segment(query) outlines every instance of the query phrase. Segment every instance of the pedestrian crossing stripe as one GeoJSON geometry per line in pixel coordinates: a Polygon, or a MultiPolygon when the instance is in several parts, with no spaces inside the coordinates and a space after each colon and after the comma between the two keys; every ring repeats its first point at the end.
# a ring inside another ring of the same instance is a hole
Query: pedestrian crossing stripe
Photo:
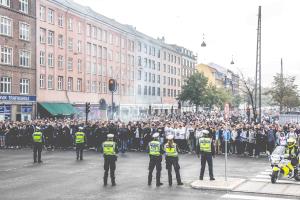
{"type": "Polygon", "coordinates": [[[249,200],[296,200],[294,199],[282,198],[274,197],[258,196],[243,195],[235,194],[226,194],[220,197],[223,199],[232,199],[249,200]]]}

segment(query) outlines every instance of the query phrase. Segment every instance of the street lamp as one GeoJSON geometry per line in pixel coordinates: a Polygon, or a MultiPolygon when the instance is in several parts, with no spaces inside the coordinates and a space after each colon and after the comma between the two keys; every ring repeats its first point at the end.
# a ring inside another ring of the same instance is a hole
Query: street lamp
{"type": "Polygon", "coordinates": [[[204,32],[203,34],[203,41],[201,45],[201,47],[206,47],[206,44],[204,40],[204,32]]]}
{"type": "Polygon", "coordinates": [[[230,63],[232,66],[234,63],[233,58],[233,54],[232,57],[232,59],[230,63]]]}

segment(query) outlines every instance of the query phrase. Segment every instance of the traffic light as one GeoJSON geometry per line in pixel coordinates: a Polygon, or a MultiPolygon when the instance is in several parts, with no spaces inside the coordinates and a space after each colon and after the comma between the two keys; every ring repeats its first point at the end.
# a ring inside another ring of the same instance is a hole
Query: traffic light
{"type": "Polygon", "coordinates": [[[90,102],[86,102],[86,113],[89,113],[90,111],[90,102]]]}
{"type": "Polygon", "coordinates": [[[109,82],[108,86],[109,84],[109,91],[111,92],[115,92],[117,89],[117,83],[115,79],[110,79],[109,82]]]}

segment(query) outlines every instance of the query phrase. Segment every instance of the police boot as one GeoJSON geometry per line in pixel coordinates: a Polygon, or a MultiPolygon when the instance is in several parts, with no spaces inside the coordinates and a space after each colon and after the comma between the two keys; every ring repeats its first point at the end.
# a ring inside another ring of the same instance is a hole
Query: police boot
{"type": "Polygon", "coordinates": [[[160,173],[157,173],[156,176],[156,186],[158,187],[164,184],[160,182],[160,173]]]}
{"type": "Polygon", "coordinates": [[[103,180],[104,182],[104,186],[107,186],[108,174],[109,173],[105,171],[103,180]]]}
{"type": "Polygon", "coordinates": [[[148,177],[148,185],[150,186],[152,182],[152,176],[149,172],[148,177]]]}
{"type": "Polygon", "coordinates": [[[172,172],[171,174],[170,170],[168,170],[168,180],[169,186],[172,186],[172,172]]]}
{"type": "Polygon", "coordinates": [[[183,185],[183,183],[182,183],[179,171],[180,170],[176,171],[178,170],[175,171],[176,175],[177,185],[183,185]]]}
{"type": "Polygon", "coordinates": [[[115,177],[114,171],[112,171],[111,174],[111,180],[112,186],[116,186],[115,177]]]}

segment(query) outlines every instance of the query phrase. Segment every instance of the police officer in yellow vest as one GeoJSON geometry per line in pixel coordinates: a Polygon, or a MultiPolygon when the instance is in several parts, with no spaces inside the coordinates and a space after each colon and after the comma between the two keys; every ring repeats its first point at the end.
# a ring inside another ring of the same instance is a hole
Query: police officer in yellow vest
{"type": "Polygon", "coordinates": [[[114,135],[112,134],[108,134],[107,137],[107,141],[103,142],[102,147],[103,147],[104,163],[104,185],[105,187],[107,185],[108,173],[110,169],[110,174],[112,186],[114,186],[116,185],[115,178],[115,173],[117,157],[118,150],[116,142],[113,141],[114,135]]]}
{"type": "Polygon", "coordinates": [[[299,164],[299,149],[297,145],[296,146],[296,142],[295,138],[289,138],[287,141],[287,145],[285,149],[285,157],[288,158],[291,162],[287,165],[290,169],[291,170],[290,177],[293,177],[297,175],[298,173],[298,169],[297,165],[299,164]]]}
{"type": "Polygon", "coordinates": [[[200,180],[203,180],[204,173],[206,164],[207,161],[209,168],[209,172],[210,180],[215,180],[214,176],[213,175],[213,167],[212,156],[216,155],[215,154],[215,148],[214,148],[212,139],[209,136],[209,132],[208,130],[204,130],[202,131],[203,135],[200,139],[199,137],[199,143],[197,146],[197,155],[199,158],[201,153],[201,167],[200,176],[200,180]]]}
{"type": "Polygon", "coordinates": [[[178,151],[177,144],[173,142],[174,135],[168,135],[167,138],[168,141],[167,142],[164,146],[165,156],[166,164],[166,168],[168,171],[168,178],[169,186],[172,186],[172,166],[173,166],[175,171],[177,183],[177,185],[183,185],[182,181],[181,183],[180,170],[179,172],[180,167],[178,161],[178,151]]]}
{"type": "Polygon", "coordinates": [[[149,142],[148,147],[148,151],[150,159],[148,170],[149,170],[148,177],[148,185],[150,186],[152,182],[152,174],[155,167],[156,167],[156,186],[158,187],[162,185],[164,185],[160,182],[161,172],[162,166],[161,165],[162,159],[163,149],[159,141],[159,133],[155,133],[151,136],[153,137],[153,141],[149,142]]]}
{"type": "Polygon", "coordinates": [[[75,133],[75,137],[76,151],[76,158],[78,161],[80,157],[80,160],[83,160],[83,151],[85,144],[86,140],[85,133],[83,131],[83,127],[79,127],[79,131],[75,133]]]}
{"type": "Polygon", "coordinates": [[[32,135],[33,139],[33,155],[34,163],[39,162],[37,163],[41,163],[42,162],[41,158],[41,154],[43,145],[43,140],[44,142],[42,131],[41,133],[40,127],[37,126],[35,129],[35,131],[32,135]]]}

